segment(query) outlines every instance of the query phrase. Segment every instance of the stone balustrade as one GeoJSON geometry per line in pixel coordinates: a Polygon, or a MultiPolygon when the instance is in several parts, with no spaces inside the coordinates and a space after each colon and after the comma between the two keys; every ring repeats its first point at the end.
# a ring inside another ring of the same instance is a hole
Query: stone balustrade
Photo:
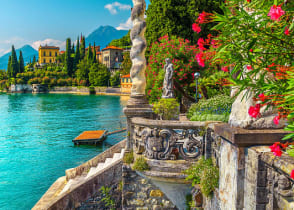
{"type": "Polygon", "coordinates": [[[211,124],[216,122],[201,122],[179,121],[159,120],[155,120],[143,118],[136,117],[131,119],[131,126],[130,139],[132,142],[134,152],[138,154],[144,154],[146,158],[150,159],[163,160],[172,160],[183,159],[187,160],[191,159],[195,160],[200,156],[204,154],[205,144],[205,135],[206,127],[211,124]]]}

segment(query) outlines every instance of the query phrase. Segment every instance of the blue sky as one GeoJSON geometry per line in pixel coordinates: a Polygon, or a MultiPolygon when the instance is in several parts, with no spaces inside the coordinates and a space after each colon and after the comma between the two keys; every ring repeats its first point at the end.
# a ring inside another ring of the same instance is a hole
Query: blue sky
{"type": "MultiPolygon", "coordinates": [[[[6,53],[11,49],[11,45],[14,44],[16,48],[19,48],[26,44],[29,44],[36,48],[41,44],[51,44],[60,46],[63,49],[65,45],[65,41],[67,37],[74,39],[82,32],[86,36],[100,26],[110,25],[118,29],[128,29],[131,27],[130,16],[130,9],[133,5],[131,0],[51,0],[47,1],[41,0],[0,0],[0,56],[6,53]]],[[[147,6],[150,1],[146,0],[147,6]]]]}

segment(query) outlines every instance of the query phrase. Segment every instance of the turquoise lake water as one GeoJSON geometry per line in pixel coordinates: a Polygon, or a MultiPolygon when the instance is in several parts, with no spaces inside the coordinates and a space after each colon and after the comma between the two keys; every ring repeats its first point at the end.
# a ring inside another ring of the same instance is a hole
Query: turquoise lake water
{"type": "Polygon", "coordinates": [[[74,146],[72,140],[83,131],[105,129],[112,131],[125,126],[125,118],[122,110],[128,98],[115,96],[76,95],[58,94],[40,94],[36,95],[28,94],[12,94],[8,95],[0,93],[0,209],[31,209],[34,205],[58,177],[65,175],[65,170],[69,168],[75,167],[92,158],[124,138],[126,134],[124,133],[109,136],[105,142],[101,145],[96,147],[92,146],[74,146]]]}

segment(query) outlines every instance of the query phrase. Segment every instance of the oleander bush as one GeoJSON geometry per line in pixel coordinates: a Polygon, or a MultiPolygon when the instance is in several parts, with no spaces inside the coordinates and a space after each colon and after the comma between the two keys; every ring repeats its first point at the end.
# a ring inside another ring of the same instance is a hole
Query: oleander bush
{"type": "Polygon", "coordinates": [[[175,98],[161,98],[159,101],[154,103],[153,108],[154,113],[158,115],[161,120],[170,120],[178,118],[179,112],[179,104],[175,98]]]}

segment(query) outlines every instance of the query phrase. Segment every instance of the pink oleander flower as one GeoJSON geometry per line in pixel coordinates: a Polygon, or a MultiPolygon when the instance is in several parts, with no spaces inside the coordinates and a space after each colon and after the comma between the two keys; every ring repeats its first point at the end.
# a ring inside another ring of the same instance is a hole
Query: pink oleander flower
{"type": "Polygon", "coordinates": [[[279,123],[280,117],[278,116],[276,116],[273,120],[273,121],[277,126],[279,123]]]}
{"type": "Polygon", "coordinates": [[[285,35],[289,35],[290,34],[289,29],[287,26],[285,29],[285,33],[284,31],[285,35]]]}
{"type": "Polygon", "coordinates": [[[201,29],[198,24],[194,23],[192,25],[192,30],[195,32],[200,33],[201,31],[201,29]]]}
{"type": "Polygon", "coordinates": [[[290,178],[291,177],[293,180],[294,178],[294,168],[291,172],[290,178]]]}
{"type": "Polygon", "coordinates": [[[201,12],[198,18],[198,20],[199,24],[203,24],[205,21],[205,19],[207,15],[203,10],[202,14],[201,12]]]}
{"type": "Polygon", "coordinates": [[[198,45],[200,50],[204,50],[203,51],[207,49],[204,47],[205,42],[203,38],[199,38],[197,42],[198,45]]]}
{"type": "Polygon", "coordinates": [[[201,67],[204,67],[205,65],[203,57],[203,53],[201,52],[197,54],[196,55],[196,59],[198,63],[201,67]]]}
{"type": "Polygon", "coordinates": [[[279,158],[282,154],[282,152],[280,146],[279,147],[280,143],[278,142],[274,143],[271,147],[270,145],[271,153],[272,151],[275,156],[279,156],[279,158]]]}
{"type": "Polygon", "coordinates": [[[247,65],[246,69],[247,67],[247,70],[252,70],[252,66],[251,65],[247,65]]]}
{"type": "Polygon", "coordinates": [[[258,95],[259,99],[263,102],[264,102],[266,98],[264,94],[265,93],[262,93],[258,95]]]}
{"type": "Polygon", "coordinates": [[[253,49],[248,50],[251,52],[253,52],[253,49]]]}
{"type": "Polygon", "coordinates": [[[268,17],[269,15],[271,19],[275,21],[279,21],[279,18],[286,13],[285,12],[285,11],[282,10],[281,6],[279,6],[273,5],[270,10],[268,14],[268,17]]]}
{"type": "Polygon", "coordinates": [[[228,66],[225,66],[220,69],[225,72],[229,72],[229,70],[228,66]]]}
{"type": "Polygon", "coordinates": [[[260,116],[260,109],[261,105],[259,104],[254,105],[256,106],[250,106],[249,111],[248,109],[248,113],[251,117],[256,118],[259,116],[260,116]]]}

